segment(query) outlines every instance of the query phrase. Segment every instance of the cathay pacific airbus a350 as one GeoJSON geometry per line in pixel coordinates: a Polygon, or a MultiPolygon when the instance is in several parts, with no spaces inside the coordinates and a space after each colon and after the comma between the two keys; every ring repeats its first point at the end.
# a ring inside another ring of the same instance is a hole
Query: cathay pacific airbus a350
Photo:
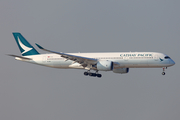
{"type": "Polygon", "coordinates": [[[129,68],[163,68],[162,76],[163,75],[165,75],[165,68],[172,66],[176,63],[168,56],[166,54],[154,52],[122,52],[94,53],[69,53],[57,52],[46,49],[37,44],[36,44],[40,49],[51,53],[52,54],[40,54],[23,36],[19,33],[13,33],[13,35],[16,41],[22,55],[23,56],[13,55],[9,55],[15,57],[16,60],[27,62],[54,68],[68,69],[83,69],[87,70],[84,73],[85,76],[101,77],[103,76],[97,72],[100,71],[113,71],[114,73],[118,73],[122,74],[127,73],[129,72],[129,68]],[[93,70],[96,72],[89,72],[93,70]]]}

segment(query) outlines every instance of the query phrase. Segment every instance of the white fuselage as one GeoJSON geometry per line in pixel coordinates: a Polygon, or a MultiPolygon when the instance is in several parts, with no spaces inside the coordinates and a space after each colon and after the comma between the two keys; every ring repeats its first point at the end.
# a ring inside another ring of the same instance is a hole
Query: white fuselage
{"type": "Polygon", "coordinates": [[[163,68],[162,76],[163,75],[165,75],[165,68],[169,67],[174,65],[175,63],[170,57],[162,53],[152,52],[118,52],[96,53],[66,53],[53,51],[45,48],[36,43],[36,45],[39,49],[52,53],[50,54],[41,54],[18,32],[13,32],[13,35],[17,44],[22,55],[22,56],[15,55],[9,54],[9,56],[15,57],[15,59],[35,64],[54,68],[71,69],[84,69],[88,70],[84,72],[85,77],[86,76],[91,76],[100,78],[103,76],[97,72],[100,71],[112,71],[115,73],[123,74],[129,72],[129,68],[163,68]],[[97,71],[94,73],[90,72],[90,70],[92,70],[97,71]]]}
{"type": "MultiPolygon", "coordinates": [[[[119,63],[120,67],[123,68],[155,68],[168,67],[173,65],[176,63],[170,58],[164,58],[168,55],[162,54],[164,53],[150,52],[114,52],[110,53],[111,52],[107,53],[70,53],[68,54],[74,55],[91,58],[97,59],[98,61],[107,60],[114,62],[119,63]]],[[[19,60],[32,63],[49,67],[58,68],[69,68],[82,69],[86,69],[86,67],[81,66],[81,64],[75,62],[70,60],[66,60],[66,59],[57,54],[41,54],[37,55],[26,56],[27,58],[31,58],[33,60],[23,60],[19,58],[15,58],[18,60],[19,60]]]]}

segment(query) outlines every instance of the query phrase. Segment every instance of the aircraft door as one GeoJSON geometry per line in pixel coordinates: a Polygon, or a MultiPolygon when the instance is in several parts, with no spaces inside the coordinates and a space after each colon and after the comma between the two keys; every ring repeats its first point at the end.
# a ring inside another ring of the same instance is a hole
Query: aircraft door
{"type": "Polygon", "coordinates": [[[154,54],[153,57],[155,61],[158,61],[158,55],[156,54],[154,54]]]}
{"type": "Polygon", "coordinates": [[[45,56],[43,56],[42,61],[42,62],[46,63],[44,62],[47,62],[47,57],[45,56]]]}
{"type": "Polygon", "coordinates": [[[128,61],[128,57],[123,57],[124,61],[128,61]]]}
{"type": "Polygon", "coordinates": [[[123,57],[124,60],[122,64],[126,65],[125,66],[125,67],[128,66],[129,63],[128,58],[129,57],[124,56],[126,57],[123,57]]]}

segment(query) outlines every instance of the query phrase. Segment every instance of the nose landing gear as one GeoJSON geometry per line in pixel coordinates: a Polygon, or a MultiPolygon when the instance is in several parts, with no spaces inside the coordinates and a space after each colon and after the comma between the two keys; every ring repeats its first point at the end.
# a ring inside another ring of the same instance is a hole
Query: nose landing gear
{"type": "Polygon", "coordinates": [[[88,75],[92,77],[96,77],[101,78],[103,76],[97,72],[99,71],[96,71],[96,73],[91,73],[89,69],[86,73],[85,71],[84,74],[85,76],[89,76],[88,75]]]}
{"type": "MultiPolygon", "coordinates": [[[[165,68],[163,68],[162,76],[163,75],[165,75],[165,68]]],[[[167,70],[167,67],[166,68],[167,70]]]]}

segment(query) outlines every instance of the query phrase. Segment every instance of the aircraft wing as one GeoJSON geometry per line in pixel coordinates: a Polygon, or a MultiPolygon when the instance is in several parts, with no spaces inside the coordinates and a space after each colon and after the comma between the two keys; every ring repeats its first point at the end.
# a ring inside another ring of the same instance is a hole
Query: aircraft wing
{"type": "Polygon", "coordinates": [[[60,55],[61,55],[61,57],[65,58],[67,60],[71,60],[80,64],[84,67],[87,67],[89,65],[93,65],[97,63],[98,62],[97,59],[85,57],[79,56],[74,55],[61,52],[57,52],[46,49],[41,46],[37,44],[36,44],[38,47],[39,48],[45,51],[46,51],[60,55]]]}

